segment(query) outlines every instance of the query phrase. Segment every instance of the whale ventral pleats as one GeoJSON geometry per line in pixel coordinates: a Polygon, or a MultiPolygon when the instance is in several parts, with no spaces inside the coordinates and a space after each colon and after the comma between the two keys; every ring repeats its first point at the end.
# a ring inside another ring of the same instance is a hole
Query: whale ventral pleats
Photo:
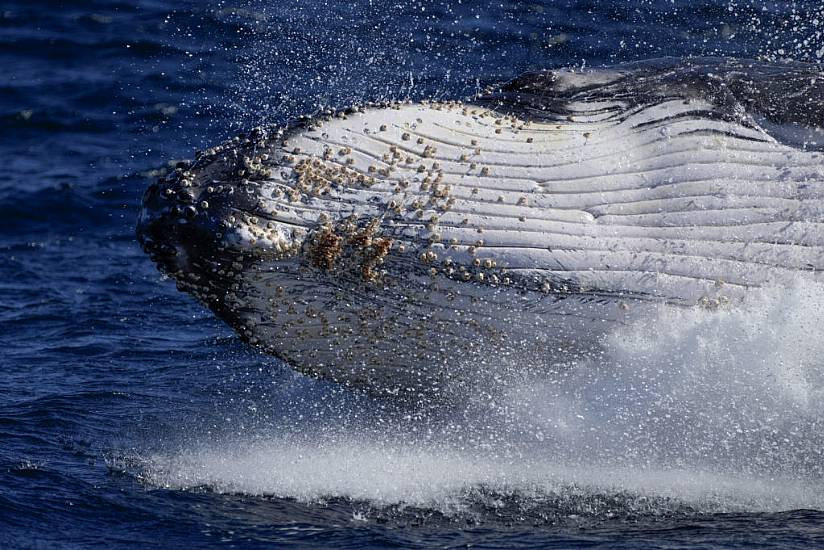
{"type": "Polygon", "coordinates": [[[531,73],[465,101],[384,102],[306,117],[284,127],[262,127],[199,153],[193,162],[180,164],[146,191],[138,225],[138,238],[161,270],[232,326],[244,340],[281,358],[304,373],[376,391],[404,393],[459,391],[481,375],[493,376],[491,357],[517,356],[530,368],[547,368],[595,353],[603,336],[659,307],[735,308],[754,289],[819,276],[824,265],[824,133],[824,79],[818,67],[719,59],[665,60],[584,71],[567,70],[531,73]]]}

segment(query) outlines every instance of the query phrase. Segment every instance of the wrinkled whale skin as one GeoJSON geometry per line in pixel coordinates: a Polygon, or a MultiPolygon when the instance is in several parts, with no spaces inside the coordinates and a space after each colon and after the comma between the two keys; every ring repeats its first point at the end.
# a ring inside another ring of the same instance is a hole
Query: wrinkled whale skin
{"type": "Polygon", "coordinates": [[[596,353],[600,337],[658,307],[734,307],[754,288],[785,285],[800,278],[819,279],[824,262],[824,133],[824,72],[817,66],[717,59],[661,60],[585,72],[549,71],[527,74],[468,101],[372,104],[306,117],[285,127],[262,127],[198,154],[194,161],[181,164],[146,190],[138,224],[138,239],[158,267],[230,325],[245,340],[308,374],[389,393],[448,387],[473,378],[468,372],[494,377],[501,360],[535,366],[596,353]]]}

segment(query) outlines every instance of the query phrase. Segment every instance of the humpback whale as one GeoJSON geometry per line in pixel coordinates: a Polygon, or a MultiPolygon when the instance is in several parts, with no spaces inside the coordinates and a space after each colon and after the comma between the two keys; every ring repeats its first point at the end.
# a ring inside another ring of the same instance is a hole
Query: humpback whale
{"type": "Polygon", "coordinates": [[[138,240],[160,269],[237,331],[242,339],[305,373],[373,391],[417,392],[468,383],[470,370],[495,377],[496,359],[506,355],[526,365],[548,364],[596,353],[603,335],[660,307],[733,308],[756,288],[779,287],[800,279],[822,279],[824,256],[824,70],[814,65],[705,58],[646,62],[589,70],[551,70],[529,73],[463,101],[387,101],[316,113],[285,125],[261,127],[201,152],[152,184],[145,192],[137,226],[138,240]]]}

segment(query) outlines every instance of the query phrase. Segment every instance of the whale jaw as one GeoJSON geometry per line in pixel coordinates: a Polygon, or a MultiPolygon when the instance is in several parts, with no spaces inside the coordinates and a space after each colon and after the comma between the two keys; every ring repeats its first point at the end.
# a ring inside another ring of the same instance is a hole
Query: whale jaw
{"type": "Polygon", "coordinates": [[[749,117],[733,115],[728,99],[719,104],[714,87],[701,84],[678,98],[671,82],[664,97],[599,94],[630,74],[624,69],[588,79],[571,74],[523,82],[473,103],[400,103],[371,106],[310,118],[283,129],[260,129],[207,151],[152,186],[146,194],[138,228],[139,240],[161,269],[233,327],[244,340],[309,374],[376,391],[413,394],[462,388],[499,375],[498,365],[507,357],[521,369],[548,369],[598,352],[599,338],[660,306],[731,307],[755,287],[783,284],[797,277],[816,277],[824,265],[822,219],[824,167],[820,154],[777,141],[749,117]],[[551,101],[542,98],[550,85],[558,87],[551,101]]]}

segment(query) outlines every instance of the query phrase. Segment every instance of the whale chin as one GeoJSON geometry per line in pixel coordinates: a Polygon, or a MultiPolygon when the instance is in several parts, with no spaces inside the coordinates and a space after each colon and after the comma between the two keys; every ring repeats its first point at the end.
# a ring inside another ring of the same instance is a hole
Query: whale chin
{"type": "Polygon", "coordinates": [[[305,373],[383,393],[449,392],[497,376],[502,359],[526,369],[548,369],[598,353],[601,337],[659,307],[733,308],[755,288],[785,285],[799,278],[819,279],[824,261],[824,159],[819,151],[824,119],[824,75],[817,67],[722,60],[648,63],[580,73],[561,71],[528,74],[468,101],[370,104],[304,118],[284,127],[259,128],[203,152],[148,187],[138,223],[138,239],[159,268],[234,328],[244,340],[305,373]]]}

